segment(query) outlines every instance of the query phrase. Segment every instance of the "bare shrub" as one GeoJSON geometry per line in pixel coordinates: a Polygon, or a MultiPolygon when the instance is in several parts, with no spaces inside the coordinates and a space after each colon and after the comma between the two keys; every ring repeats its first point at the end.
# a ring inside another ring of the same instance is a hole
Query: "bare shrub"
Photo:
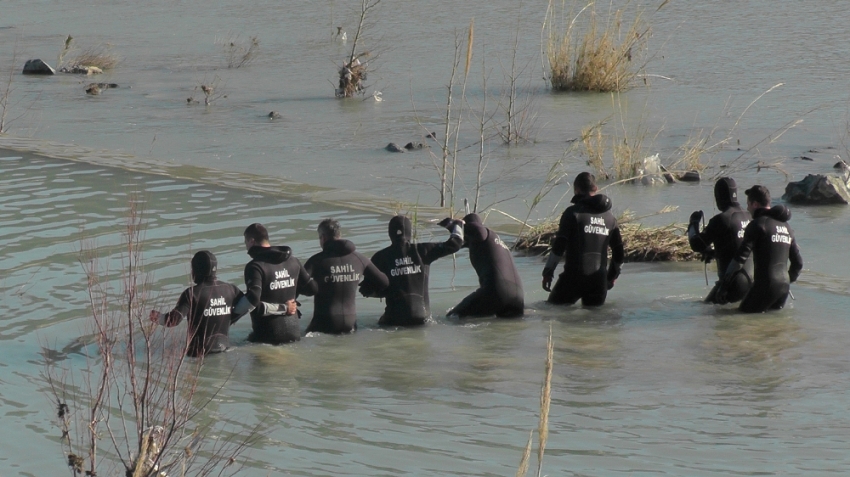
{"type": "MultiPolygon", "coordinates": [[[[358,52],[358,48],[362,42],[366,30],[371,26],[368,18],[372,11],[380,4],[382,0],[361,0],[358,24],[356,32],[353,39],[350,53],[338,72],[339,77],[338,86],[335,91],[335,95],[340,98],[346,98],[365,91],[366,87],[364,83],[367,78],[368,63],[364,60],[373,55],[369,50],[358,52]]],[[[342,31],[340,26],[337,31],[342,31]]]]}
{"type": "Polygon", "coordinates": [[[231,69],[246,66],[253,62],[259,54],[260,44],[257,36],[253,36],[246,39],[241,39],[238,35],[230,34],[224,38],[216,38],[215,43],[223,47],[227,64],[227,68],[231,69]]]}
{"type": "Polygon", "coordinates": [[[86,324],[90,332],[82,341],[81,353],[86,358],[84,367],[54,359],[59,353],[45,347],[45,378],[49,386],[49,395],[55,406],[62,448],[72,475],[124,475],[133,477],[171,475],[234,475],[242,466],[238,458],[258,435],[257,430],[233,434],[198,423],[200,413],[219,389],[199,391],[198,380],[202,360],[187,360],[185,353],[189,337],[163,331],[148,319],[150,297],[149,275],[145,273],[142,255],[144,224],[137,200],[131,200],[126,223],[120,269],[117,273],[95,255],[93,244],[84,244],[79,258],[86,274],[91,315],[86,324]]]}

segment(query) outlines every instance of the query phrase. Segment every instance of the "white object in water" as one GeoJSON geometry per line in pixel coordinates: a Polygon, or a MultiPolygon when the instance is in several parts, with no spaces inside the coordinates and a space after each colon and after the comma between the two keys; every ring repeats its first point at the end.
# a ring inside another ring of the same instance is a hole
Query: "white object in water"
{"type": "Polygon", "coordinates": [[[373,91],[373,93],[372,95],[376,102],[380,102],[383,101],[382,94],[382,92],[378,91],[373,91]]]}

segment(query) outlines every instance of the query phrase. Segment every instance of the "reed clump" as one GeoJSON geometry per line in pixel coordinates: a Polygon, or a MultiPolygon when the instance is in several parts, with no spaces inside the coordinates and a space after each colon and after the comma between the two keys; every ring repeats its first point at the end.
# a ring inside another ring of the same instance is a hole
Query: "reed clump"
{"type": "MultiPolygon", "coordinates": [[[[626,262],[698,261],[701,257],[690,248],[686,234],[687,225],[673,223],[665,226],[649,227],[636,222],[630,222],[620,223],[620,230],[624,245],[626,262]]],[[[553,219],[544,222],[531,228],[528,233],[518,239],[515,248],[531,254],[540,255],[548,254],[551,249],[551,245],[558,228],[558,221],[553,219]]]]}
{"type": "Polygon", "coordinates": [[[84,50],[70,61],[71,65],[94,67],[98,68],[104,71],[114,68],[119,62],[118,57],[112,53],[109,45],[101,45],[84,50]]]}
{"type": "Polygon", "coordinates": [[[578,10],[574,0],[569,6],[565,0],[558,6],[554,0],[550,0],[543,26],[544,36],[545,58],[548,63],[547,80],[554,91],[620,92],[628,89],[645,64],[644,57],[651,30],[643,19],[643,12],[639,10],[631,21],[624,23],[622,9],[598,12],[595,0],[578,10]]]}

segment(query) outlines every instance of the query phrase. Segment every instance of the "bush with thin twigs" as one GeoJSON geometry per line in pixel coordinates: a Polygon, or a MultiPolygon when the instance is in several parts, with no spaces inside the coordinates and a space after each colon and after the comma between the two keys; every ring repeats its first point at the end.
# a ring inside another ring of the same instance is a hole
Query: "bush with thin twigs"
{"type": "Polygon", "coordinates": [[[81,340],[84,366],[59,359],[63,354],[44,346],[45,378],[48,385],[48,396],[54,404],[62,449],[73,476],[118,475],[145,477],[168,475],[233,475],[244,467],[239,457],[259,436],[258,428],[235,433],[226,431],[215,424],[204,425],[199,415],[221,388],[200,390],[198,378],[203,361],[185,358],[191,335],[167,331],[148,320],[150,277],[144,270],[141,247],[145,228],[137,198],[130,202],[122,247],[120,272],[116,273],[95,255],[93,246],[84,244],[79,256],[88,280],[90,316],[86,324],[90,333],[81,340]]]}
{"type": "Polygon", "coordinates": [[[628,89],[645,64],[643,59],[651,29],[644,22],[642,10],[637,12],[630,24],[623,24],[623,10],[608,9],[601,19],[594,0],[576,12],[575,0],[569,8],[563,0],[559,8],[554,0],[550,0],[544,24],[545,59],[548,63],[546,78],[553,90],[562,91],[616,92],[628,89]]]}
{"type": "Polygon", "coordinates": [[[241,39],[238,35],[232,34],[225,38],[216,38],[215,44],[222,46],[226,56],[227,64],[227,68],[232,69],[248,65],[256,59],[259,53],[260,44],[257,36],[250,37],[246,40],[241,39]]]}

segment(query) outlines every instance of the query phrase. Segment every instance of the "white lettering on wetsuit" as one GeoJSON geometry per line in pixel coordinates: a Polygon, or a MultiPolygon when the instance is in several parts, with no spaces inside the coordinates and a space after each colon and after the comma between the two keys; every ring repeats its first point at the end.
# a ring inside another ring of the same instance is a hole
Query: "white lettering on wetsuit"
{"type": "Polygon", "coordinates": [[[791,239],[790,234],[787,228],[788,227],[777,225],[775,228],[776,232],[777,233],[771,236],[771,241],[775,243],[780,243],[791,244],[791,239]]]}
{"type": "Polygon", "coordinates": [[[350,282],[356,282],[360,280],[360,274],[356,272],[353,266],[348,264],[337,266],[330,266],[330,273],[332,274],[325,278],[325,282],[337,283],[350,282]]]}
{"type": "Polygon", "coordinates": [[[231,314],[231,307],[227,305],[226,301],[224,297],[217,298],[210,299],[210,307],[204,309],[203,316],[207,317],[214,316],[222,316],[231,314]]]}
{"type": "Polygon", "coordinates": [[[744,230],[750,222],[750,220],[745,220],[747,221],[741,221],[741,228],[738,232],[737,234],[738,238],[743,238],[745,233],[744,230]]]}
{"type": "Polygon", "coordinates": [[[603,218],[599,217],[590,217],[590,225],[584,226],[584,233],[593,234],[597,234],[607,236],[609,235],[609,229],[605,226],[605,222],[603,218]]]}
{"type": "Polygon", "coordinates": [[[289,278],[290,276],[288,270],[285,269],[281,270],[275,271],[275,280],[269,284],[269,290],[275,290],[293,287],[295,286],[295,279],[289,278]]]}
{"type": "Polygon", "coordinates": [[[408,266],[395,268],[390,271],[391,276],[395,276],[408,275],[422,273],[421,269],[421,265],[412,265],[408,266]]]}

